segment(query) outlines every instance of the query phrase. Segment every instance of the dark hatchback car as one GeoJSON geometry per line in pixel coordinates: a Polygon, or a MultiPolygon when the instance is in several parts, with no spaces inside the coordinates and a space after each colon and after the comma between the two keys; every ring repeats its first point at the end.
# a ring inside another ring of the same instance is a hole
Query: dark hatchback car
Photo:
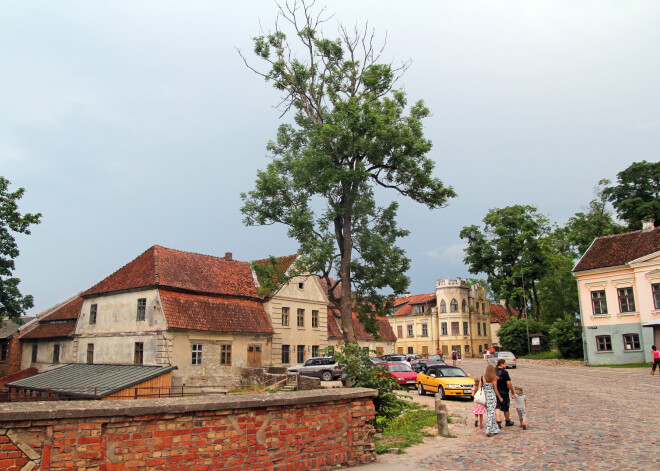
{"type": "Polygon", "coordinates": [[[425,372],[429,367],[434,366],[439,366],[446,365],[445,361],[437,360],[428,360],[426,361],[418,361],[411,365],[413,370],[419,373],[421,372],[425,372]]]}

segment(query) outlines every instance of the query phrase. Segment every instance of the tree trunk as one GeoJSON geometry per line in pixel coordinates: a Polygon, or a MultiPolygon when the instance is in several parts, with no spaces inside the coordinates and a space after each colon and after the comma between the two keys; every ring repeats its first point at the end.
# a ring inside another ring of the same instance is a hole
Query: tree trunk
{"type": "Polygon", "coordinates": [[[535,283],[532,283],[532,297],[534,305],[534,317],[536,321],[539,321],[540,315],[540,301],[539,301],[535,283]]]}
{"type": "Polygon", "coordinates": [[[341,286],[339,309],[341,314],[341,323],[345,344],[357,344],[354,330],[352,312],[353,312],[352,291],[350,265],[353,244],[351,234],[351,210],[344,196],[343,201],[345,209],[343,217],[335,219],[335,229],[341,257],[339,275],[341,286]]]}

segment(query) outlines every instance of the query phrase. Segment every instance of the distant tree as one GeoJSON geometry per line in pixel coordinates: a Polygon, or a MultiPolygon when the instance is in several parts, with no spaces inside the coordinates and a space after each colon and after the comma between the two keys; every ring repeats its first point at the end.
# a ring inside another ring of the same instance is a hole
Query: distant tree
{"type": "Polygon", "coordinates": [[[14,260],[20,255],[13,233],[22,234],[30,234],[30,225],[40,223],[41,213],[34,214],[30,213],[22,214],[18,211],[18,202],[25,192],[24,188],[19,188],[13,192],[9,192],[10,181],[0,176],[0,324],[5,317],[17,321],[25,311],[33,306],[33,297],[29,295],[22,295],[18,288],[21,279],[12,276],[15,268],[14,260]]]}
{"type": "Polygon", "coordinates": [[[523,316],[520,318],[511,318],[504,322],[498,332],[499,342],[503,350],[511,351],[517,356],[527,355],[529,349],[527,331],[527,324],[529,324],[529,334],[541,334],[544,336],[541,344],[543,350],[549,350],[551,346],[550,343],[549,328],[547,324],[531,319],[526,320],[523,316]]]}
{"type": "Polygon", "coordinates": [[[610,180],[604,179],[599,181],[598,185],[595,189],[595,196],[597,197],[590,202],[586,212],[579,212],[569,219],[565,226],[559,230],[563,233],[557,233],[555,238],[564,238],[568,245],[567,249],[572,253],[573,258],[577,259],[582,256],[597,237],[615,234],[623,232],[625,228],[616,222],[613,217],[611,212],[607,208],[608,201],[605,192],[607,185],[611,184],[610,180]]]}
{"type": "Polygon", "coordinates": [[[576,323],[576,318],[572,315],[568,315],[556,320],[551,326],[549,332],[552,339],[555,345],[563,358],[574,359],[583,358],[582,330],[576,323]]]}
{"type": "Polygon", "coordinates": [[[288,235],[298,241],[301,258],[296,267],[302,272],[317,274],[328,283],[330,301],[339,308],[345,342],[356,343],[351,311],[356,310],[360,320],[371,333],[377,331],[376,315],[388,313],[393,299],[379,294],[386,290],[400,295],[407,289],[409,260],[395,242],[409,233],[397,226],[397,202],[379,207],[375,197],[375,187],[387,188],[431,208],[443,207],[455,192],[433,176],[434,161],[427,157],[432,143],[423,136],[422,121],[430,112],[421,100],[408,108],[405,92],[393,88],[408,65],[397,67],[380,61],[381,49],[374,49],[374,33],[350,31],[340,25],[338,39],[327,39],[319,29],[325,21],[323,11],[314,15],[311,7],[303,2],[280,5],[274,33],[260,35],[254,39],[254,51],[268,70],[260,71],[245,63],[282,93],[283,114],[290,110],[295,112],[293,122],[280,125],[275,141],[267,144],[273,158],[266,170],[258,171],[254,190],[242,194],[244,221],[247,225],[268,225],[280,223],[288,227],[288,235]],[[281,26],[290,26],[295,40],[290,42],[281,26]]]}
{"type": "Polygon", "coordinates": [[[617,175],[618,185],[605,188],[604,194],[613,205],[620,219],[626,221],[630,230],[638,230],[642,228],[642,220],[649,218],[654,219],[656,227],[660,225],[660,162],[650,163],[646,161],[634,163],[617,175]]]}
{"type": "Polygon", "coordinates": [[[533,317],[539,319],[540,303],[537,291],[537,284],[547,271],[546,251],[543,240],[549,233],[549,224],[547,219],[531,206],[515,205],[504,208],[497,208],[490,210],[484,219],[484,231],[475,225],[464,227],[460,233],[460,237],[467,240],[464,260],[472,274],[485,273],[488,278],[488,283],[498,299],[504,299],[508,305],[522,313],[525,299],[531,304],[533,317]]]}
{"type": "Polygon", "coordinates": [[[572,275],[572,269],[575,262],[571,256],[554,249],[552,243],[548,240],[549,244],[545,258],[547,270],[537,284],[538,295],[540,306],[540,320],[549,324],[568,315],[573,315],[579,311],[579,305],[576,280],[572,275]]]}

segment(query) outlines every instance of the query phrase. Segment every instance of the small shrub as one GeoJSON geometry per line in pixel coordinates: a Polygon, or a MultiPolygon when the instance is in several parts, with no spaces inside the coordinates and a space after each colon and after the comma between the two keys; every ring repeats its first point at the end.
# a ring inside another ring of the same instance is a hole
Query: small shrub
{"type": "Polygon", "coordinates": [[[570,316],[566,316],[565,318],[556,320],[552,325],[550,329],[550,334],[556,346],[563,358],[572,359],[581,358],[583,355],[582,331],[580,327],[575,325],[574,317],[570,316]]]}

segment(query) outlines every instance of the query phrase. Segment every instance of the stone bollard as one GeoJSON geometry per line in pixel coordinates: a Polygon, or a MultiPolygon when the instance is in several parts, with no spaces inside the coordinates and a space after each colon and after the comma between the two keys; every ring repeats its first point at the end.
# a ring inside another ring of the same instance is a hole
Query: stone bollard
{"type": "Polygon", "coordinates": [[[437,417],[438,431],[439,435],[446,437],[450,436],[449,432],[448,423],[448,414],[447,405],[443,404],[439,394],[435,398],[435,410],[437,417]]]}

